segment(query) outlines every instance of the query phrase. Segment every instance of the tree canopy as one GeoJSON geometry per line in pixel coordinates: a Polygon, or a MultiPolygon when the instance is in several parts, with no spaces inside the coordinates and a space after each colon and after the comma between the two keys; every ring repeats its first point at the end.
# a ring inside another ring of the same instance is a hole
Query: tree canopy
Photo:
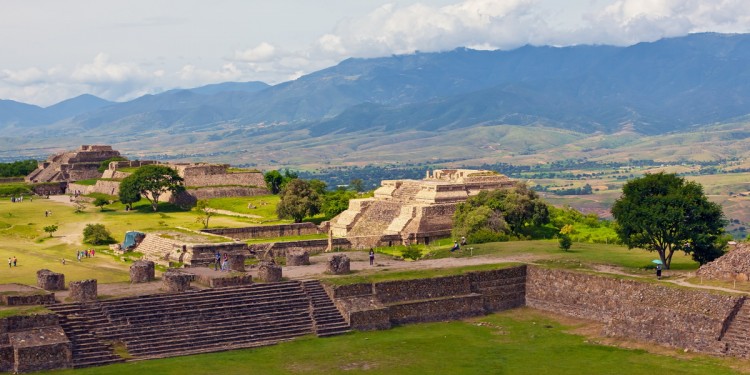
{"type": "Polygon", "coordinates": [[[618,225],[616,229],[619,237],[630,248],[640,248],[657,252],[666,269],[670,267],[672,257],[675,251],[683,251],[692,255],[693,259],[703,264],[722,255],[725,244],[722,240],[723,229],[726,224],[723,213],[719,205],[708,200],[700,184],[688,181],[674,174],[661,173],[650,174],[628,181],[623,187],[623,194],[615,203],[611,211],[618,225]]]}
{"type": "Polygon", "coordinates": [[[276,208],[279,218],[291,218],[297,223],[301,222],[305,217],[314,215],[320,212],[322,196],[319,190],[320,186],[301,179],[293,179],[287,183],[280,193],[280,201],[276,208]]]}
{"type": "Polygon", "coordinates": [[[264,181],[266,182],[268,190],[273,194],[279,194],[286,184],[290,181],[298,178],[298,174],[289,170],[290,169],[285,169],[283,175],[279,170],[274,170],[264,173],[264,181]]]}
{"type": "Polygon", "coordinates": [[[455,237],[467,237],[470,242],[480,242],[497,241],[512,235],[519,237],[523,236],[524,229],[529,226],[540,226],[549,222],[549,212],[547,206],[534,191],[530,189],[524,184],[520,184],[511,189],[502,189],[487,191],[481,191],[478,195],[471,197],[465,202],[458,205],[454,217],[454,226],[453,233],[455,237]]]}
{"type": "Polygon", "coordinates": [[[137,202],[136,197],[141,196],[145,197],[151,204],[153,211],[158,211],[158,203],[160,196],[167,192],[177,193],[184,190],[183,180],[174,169],[163,165],[154,165],[140,166],[134,173],[124,179],[120,185],[120,199],[122,203],[133,203],[137,202]]]}

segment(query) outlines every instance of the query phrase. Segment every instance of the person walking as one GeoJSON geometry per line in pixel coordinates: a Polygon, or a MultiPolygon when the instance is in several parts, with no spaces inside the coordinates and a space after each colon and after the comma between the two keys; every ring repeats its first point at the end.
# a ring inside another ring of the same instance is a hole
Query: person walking
{"type": "Polygon", "coordinates": [[[13,257],[13,266],[16,267],[17,267],[17,259],[14,255],[13,257]]]}
{"type": "Polygon", "coordinates": [[[12,266],[12,260],[9,256],[8,260],[8,264],[10,269],[12,266]]]}
{"type": "Polygon", "coordinates": [[[228,254],[226,253],[224,253],[223,258],[222,267],[222,271],[228,271],[228,254]]]}
{"type": "Polygon", "coordinates": [[[221,261],[221,255],[218,251],[215,253],[215,257],[214,270],[217,271],[218,271],[219,265],[221,261]]]}
{"type": "Polygon", "coordinates": [[[375,254],[373,248],[370,248],[369,253],[369,262],[371,266],[374,265],[375,254]]]}

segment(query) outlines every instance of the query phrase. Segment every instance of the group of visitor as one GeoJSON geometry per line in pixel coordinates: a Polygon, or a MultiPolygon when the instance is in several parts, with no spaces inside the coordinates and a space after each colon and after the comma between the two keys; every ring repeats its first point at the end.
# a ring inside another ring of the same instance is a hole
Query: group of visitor
{"type": "Polygon", "coordinates": [[[8,258],[8,262],[9,268],[16,267],[17,267],[17,259],[14,255],[11,259],[11,257],[8,258]]]}
{"type": "Polygon", "coordinates": [[[215,254],[214,270],[218,272],[220,266],[222,272],[227,271],[229,271],[229,257],[227,253],[221,254],[217,251],[215,254]]]}
{"type": "MultiPolygon", "coordinates": [[[[10,197],[12,203],[19,203],[24,201],[24,196],[22,195],[17,197],[15,196],[11,196],[11,199],[10,197]]],[[[33,201],[33,196],[30,196],[30,201],[33,201]]]]}
{"type": "MultiPolygon", "coordinates": [[[[80,262],[85,256],[85,258],[94,257],[95,253],[95,249],[91,248],[92,249],[81,250],[77,251],[77,256],[76,254],[77,260],[80,262]]],[[[65,263],[63,259],[63,264],[65,263]]]]}

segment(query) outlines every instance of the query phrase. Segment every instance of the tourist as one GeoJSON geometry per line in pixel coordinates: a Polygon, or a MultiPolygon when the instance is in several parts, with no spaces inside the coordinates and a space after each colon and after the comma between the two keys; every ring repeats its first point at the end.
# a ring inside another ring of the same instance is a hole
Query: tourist
{"type": "Polygon", "coordinates": [[[91,257],[94,257],[95,255],[95,250],[93,247],[90,251],[91,253],[91,257]]]}
{"type": "Polygon", "coordinates": [[[45,210],[45,217],[48,217],[49,215],[49,211],[47,210],[45,210]]]}
{"type": "Polygon", "coordinates": [[[224,253],[223,258],[222,267],[222,271],[228,271],[228,254],[226,253],[224,253]]]}
{"type": "Polygon", "coordinates": [[[373,248],[370,248],[369,253],[369,262],[371,266],[374,265],[375,254],[373,248]]]}
{"type": "Polygon", "coordinates": [[[14,255],[13,257],[13,266],[16,267],[17,267],[17,259],[14,255]]]}
{"type": "Polygon", "coordinates": [[[460,244],[461,246],[465,246],[467,243],[466,239],[463,235],[461,238],[461,242],[460,244]]]}
{"type": "Polygon", "coordinates": [[[221,255],[218,251],[215,253],[215,257],[214,270],[217,271],[221,260],[221,255]]]}
{"type": "Polygon", "coordinates": [[[661,264],[657,264],[656,267],[656,271],[657,279],[659,280],[661,279],[662,271],[662,266],[661,264]]]}
{"type": "Polygon", "coordinates": [[[82,255],[82,251],[77,251],[77,258],[78,262],[81,262],[82,255]]]}
{"type": "Polygon", "coordinates": [[[461,249],[460,248],[460,247],[457,241],[454,241],[454,244],[450,251],[453,252],[461,249]]]}
{"type": "Polygon", "coordinates": [[[66,262],[65,258],[62,258],[61,261],[62,265],[65,265],[66,263],[66,262]]]}
{"type": "Polygon", "coordinates": [[[8,260],[8,264],[10,269],[12,266],[12,260],[9,256],[8,260]]]}

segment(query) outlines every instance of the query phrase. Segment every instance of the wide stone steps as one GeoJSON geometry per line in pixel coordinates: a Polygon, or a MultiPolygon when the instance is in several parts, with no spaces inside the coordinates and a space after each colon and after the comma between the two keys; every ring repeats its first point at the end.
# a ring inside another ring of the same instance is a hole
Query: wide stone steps
{"type": "Polygon", "coordinates": [[[122,358],[114,354],[113,349],[111,345],[103,341],[92,332],[93,325],[88,317],[90,314],[85,311],[83,306],[79,304],[58,309],[56,308],[61,305],[49,305],[48,308],[60,315],[59,321],[61,327],[72,344],[72,351],[73,367],[77,368],[109,364],[113,363],[122,362],[122,358]],[[66,312],[69,315],[62,315],[62,311],[66,312]]]}
{"type": "Polygon", "coordinates": [[[724,335],[721,341],[728,344],[728,353],[735,356],[744,357],[750,357],[750,305],[747,301],[743,301],[741,306],[724,335]]]}

